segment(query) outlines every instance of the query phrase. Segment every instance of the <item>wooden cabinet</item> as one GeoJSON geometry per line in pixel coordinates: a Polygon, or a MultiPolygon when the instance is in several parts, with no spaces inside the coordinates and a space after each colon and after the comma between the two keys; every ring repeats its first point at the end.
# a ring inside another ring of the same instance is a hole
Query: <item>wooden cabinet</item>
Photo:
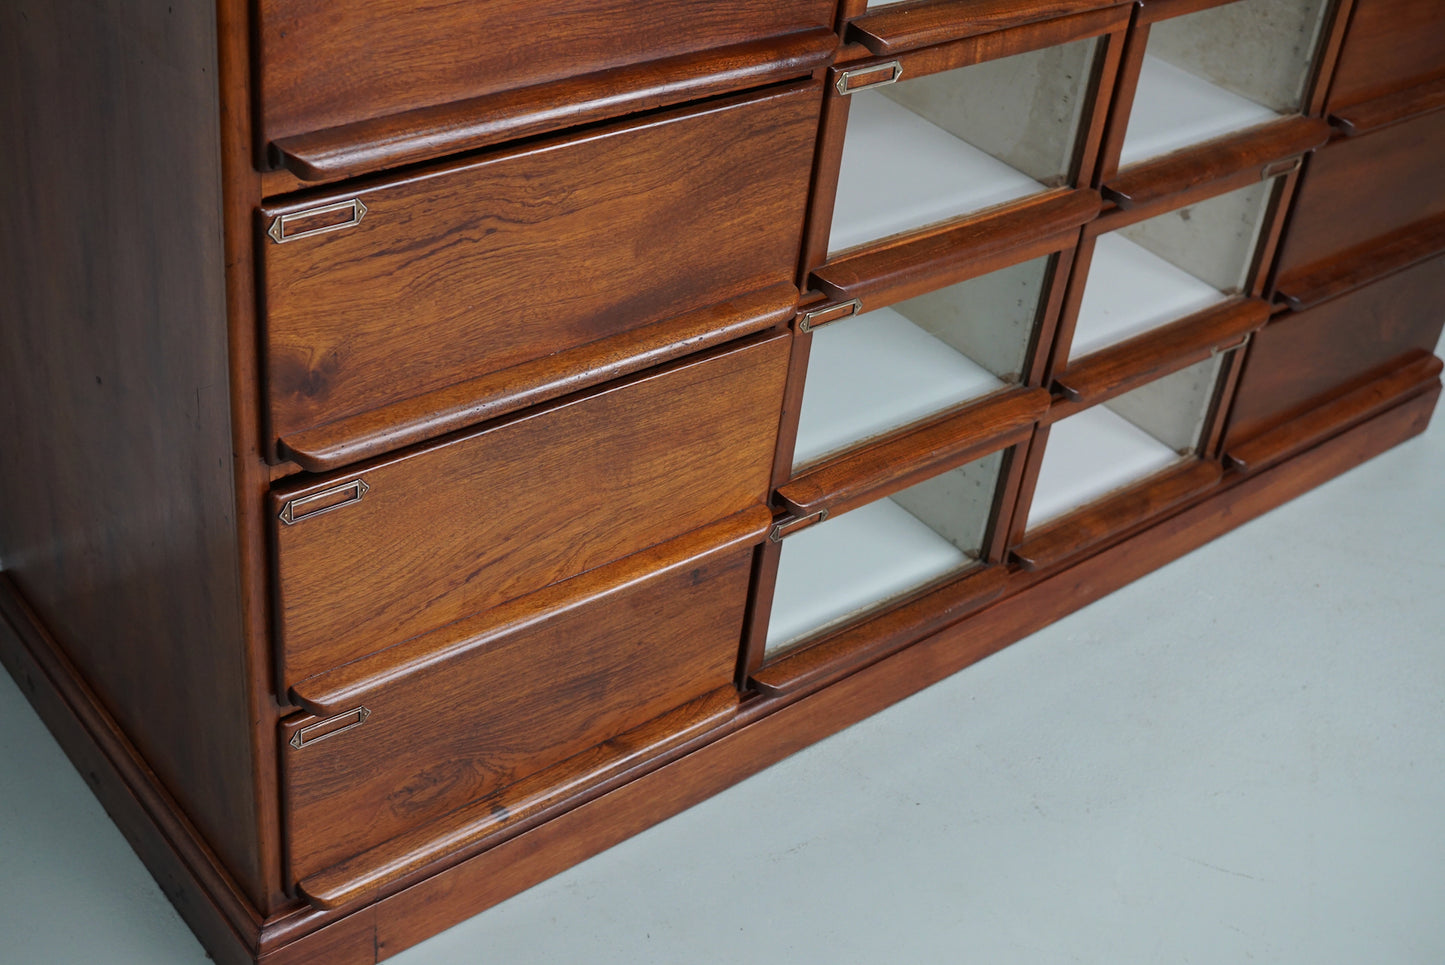
{"type": "Polygon", "coordinates": [[[0,654],[219,963],[352,965],[399,951],[951,672],[1425,428],[1441,388],[1433,347],[1445,320],[1445,217],[1439,165],[1445,62],[1435,4],[1368,0],[849,0],[363,4],[346,0],[221,0],[212,7],[141,1],[19,0],[0,13],[0,121],[5,124],[0,345],[0,654]]]}

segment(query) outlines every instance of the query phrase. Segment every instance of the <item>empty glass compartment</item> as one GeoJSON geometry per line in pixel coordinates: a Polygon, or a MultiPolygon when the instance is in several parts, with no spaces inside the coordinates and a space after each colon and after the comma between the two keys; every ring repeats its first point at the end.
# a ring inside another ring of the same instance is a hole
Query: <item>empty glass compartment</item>
{"type": "Polygon", "coordinates": [[[1320,41],[1328,0],[1240,0],[1152,24],[1120,159],[1122,167],[1264,123],[1300,111],[1320,41]]]}
{"type": "Polygon", "coordinates": [[[1117,229],[1097,237],[1070,348],[1071,360],[1141,334],[1219,303],[1246,290],[1278,178],[1257,183],[1117,229]]]}
{"type": "Polygon", "coordinates": [[[1053,256],[1046,256],[979,276],[900,303],[819,327],[813,333],[794,457],[795,469],[965,402],[980,398],[1020,382],[1046,295],[1053,256]]]}
{"type": "Polygon", "coordinates": [[[1199,443],[1218,384],[1223,357],[1215,356],[1061,420],[1050,428],[1028,518],[1029,529],[1084,506],[1165,469],[1192,455],[1199,443]]]}
{"type": "Polygon", "coordinates": [[[910,78],[906,56],[900,81],[852,93],[829,246],[832,253],[1028,196],[1068,183],[1072,176],[1099,40],[1091,38],[944,71],[910,78]]]}
{"type": "Polygon", "coordinates": [[[976,566],[990,523],[1004,455],[1001,451],[795,533],[784,539],[765,648],[767,660],[830,628],[877,609],[902,595],[976,566]]]}

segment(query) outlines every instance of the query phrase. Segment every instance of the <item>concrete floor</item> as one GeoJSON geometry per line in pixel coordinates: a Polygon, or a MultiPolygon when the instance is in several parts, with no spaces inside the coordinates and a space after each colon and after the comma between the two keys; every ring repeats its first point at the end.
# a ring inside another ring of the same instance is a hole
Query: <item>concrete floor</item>
{"type": "MultiPolygon", "coordinates": [[[[1445,418],[1426,434],[950,679],[480,916],[392,959],[395,965],[570,963],[1078,963],[1441,963],[1445,958],[1445,418]]],[[[7,677],[0,673],[0,963],[193,965],[206,957],[7,677]]]]}

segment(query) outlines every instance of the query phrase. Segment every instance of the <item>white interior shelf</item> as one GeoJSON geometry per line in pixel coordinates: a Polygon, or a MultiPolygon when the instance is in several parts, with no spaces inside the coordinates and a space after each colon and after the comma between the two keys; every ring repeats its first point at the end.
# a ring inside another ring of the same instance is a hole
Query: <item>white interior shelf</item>
{"type": "Polygon", "coordinates": [[[1181,318],[1227,299],[1228,295],[1117,233],[1098,236],[1091,263],[1069,356],[1074,359],[1181,318]]]}
{"type": "Polygon", "coordinates": [[[765,650],[770,654],[852,614],[870,609],[878,604],[971,564],[971,558],[893,501],[885,498],[795,534],[784,540],[765,650]]]}
{"type": "Polygon", "coordinates": [[[834,252],[1044,191],[1045,186],[873,90],[852,95],[829,247],[834,252]]]}
{"type": "Polygon", "coordinates": [[[1156,57],[1145,54],[1120,159],[1121,167],[1276,119],[1281,116],[1269,108],[1225,89],[1156,57]]]}
{"type": "Polygon", "coordinates": [[[813,336],[794,458],[795,467],[973,398],[983,396],[1006,386],[999,378],[892,309],[884,308],[816,329],[813,336]]]}
{"type": "Polygon", "coordinates": [[[1181,459],[1180,454],[1100,404],[1071,416],[1054,425],[1049,434],[1028,520],[1031,527],[1079,508],[1133,482],[1166,468],[1181,459]]]}

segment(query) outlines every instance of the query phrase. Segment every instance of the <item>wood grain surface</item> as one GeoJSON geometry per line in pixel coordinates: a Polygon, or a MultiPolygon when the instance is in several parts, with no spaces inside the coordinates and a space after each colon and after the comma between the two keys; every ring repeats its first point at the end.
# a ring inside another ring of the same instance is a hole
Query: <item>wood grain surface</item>
{"type": "Polygon", "coordinates": [[[820,100],[818,84],[722,101],[486,155],[337,195],[320,195],[263,210],[262,230],[276,217],[339,201],[360,200],[368,209],[357,226],[276,245],[263,238],[264,330],[273,435],[281,436],[632,330],[775,284],[794,281],[820,100]]]}
{"type": "Polygon", "coordinates": [[[358,503],[288,525],[275,520],[278,631],[281,635],[282,673],[287,684],[754,506],[766,502],[791,335],[776,335],[714,352],[696,361],[683,362],[406,454],[360,465],[353,471],[282,489],[272,499],[277,513],[284,502],[361,478],[371,488],[358,503]]]}

